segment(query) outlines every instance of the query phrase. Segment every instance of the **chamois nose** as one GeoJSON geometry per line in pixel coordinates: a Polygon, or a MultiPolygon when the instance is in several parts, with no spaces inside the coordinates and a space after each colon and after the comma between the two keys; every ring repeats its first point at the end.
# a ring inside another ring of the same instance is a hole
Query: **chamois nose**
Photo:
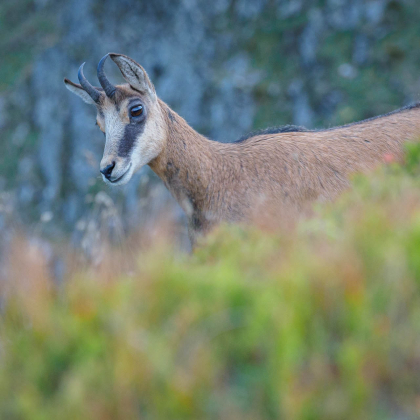
{"type": "Polygon", "coordinates": [[[99,171],[109,180],[111,176],[113,170],[115,166],[115,161],[113,162],[104,168],[99,171]]]}

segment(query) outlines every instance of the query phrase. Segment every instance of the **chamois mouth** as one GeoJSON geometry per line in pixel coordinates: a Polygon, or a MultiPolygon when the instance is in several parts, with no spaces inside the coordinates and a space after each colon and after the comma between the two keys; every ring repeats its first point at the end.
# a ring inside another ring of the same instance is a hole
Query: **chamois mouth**
{"type": "Polygon", "coordinates": [[[121,176],[114,180],[107,181],[114,185],[122,184],[123,183],[125,179],[124,178],[128,175],[130,171],[132,166],[132,162],[130,162],[130,164],[127,169],[121,176]]]}

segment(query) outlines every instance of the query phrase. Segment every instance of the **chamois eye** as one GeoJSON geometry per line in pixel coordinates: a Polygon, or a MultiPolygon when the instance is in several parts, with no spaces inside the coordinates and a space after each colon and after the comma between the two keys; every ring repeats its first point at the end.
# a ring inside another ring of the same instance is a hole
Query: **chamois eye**
{"type": "Polygon", "coordinates": [[[143,106],[139,105],[132,108],[131,107],[130,113],[132,117],[138,117],[142,115],[143,111],[143,106]]]}

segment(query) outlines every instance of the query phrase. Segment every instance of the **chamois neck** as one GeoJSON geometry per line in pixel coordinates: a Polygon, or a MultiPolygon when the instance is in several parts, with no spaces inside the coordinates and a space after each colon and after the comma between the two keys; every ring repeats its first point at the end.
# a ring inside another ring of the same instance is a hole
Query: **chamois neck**
{"type": "Polygon", "coordinates": [[[161,108],[167,128],[167,140],[165,148],[156,159],[149,164],[152,169],[162,180],[181,205],[184,207],[183,202],[187,200],[194,205],[199,202],[205,200],[205,193],[213,177],[212,170],[213,163],[217,153],[217,143],[206,138],[197,132],[181,117],[173,111],[165,104],[161,101],[161,108]]]}

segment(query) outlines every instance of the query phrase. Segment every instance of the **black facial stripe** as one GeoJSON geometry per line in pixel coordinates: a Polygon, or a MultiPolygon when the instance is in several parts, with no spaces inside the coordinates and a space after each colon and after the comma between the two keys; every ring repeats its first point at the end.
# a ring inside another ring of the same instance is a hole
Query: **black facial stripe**
{"type": "Polygon", "coordinates": [[[118,148],[118,155],[123,158],[129,156],[135,144],[137,138],[143,133],[145,125],[145,119],[144,121],[135,123],[135,122],[128,124],[125,128],[123,138],[120,140],[118,148]]]}

